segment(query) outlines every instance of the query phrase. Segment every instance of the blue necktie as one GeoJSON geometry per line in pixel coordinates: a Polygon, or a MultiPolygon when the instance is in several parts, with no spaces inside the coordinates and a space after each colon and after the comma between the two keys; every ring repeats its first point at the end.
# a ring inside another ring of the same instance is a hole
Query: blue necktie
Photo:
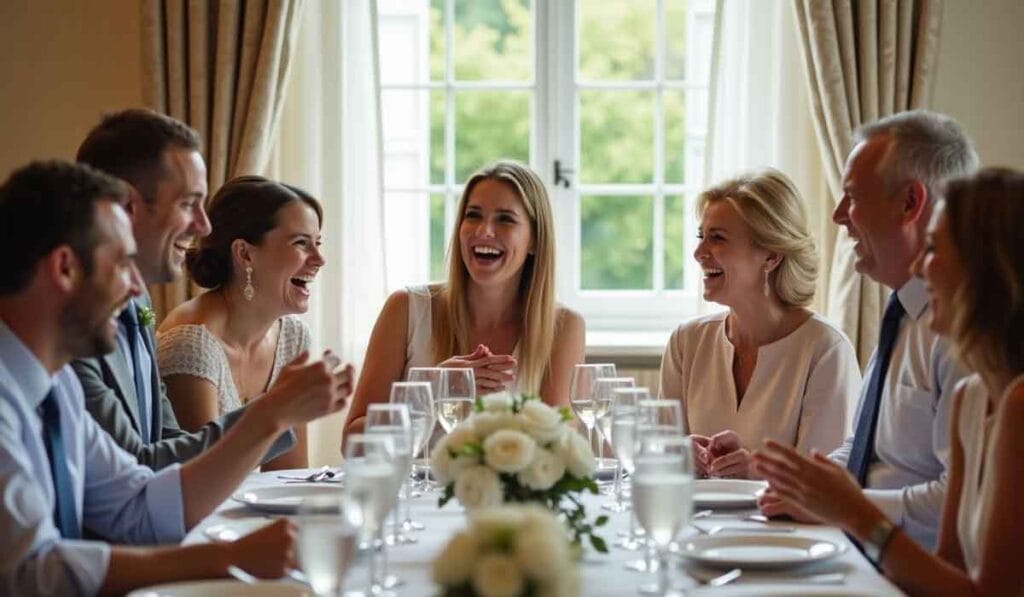
{"type": "Polygon", "coordinates": [[[865,395],[857,425],[847,467],[862,487],[866,485],[868,470],[874,455],[874,441],[882,392],[899,328],[900,322],[905,312],[894,291],[890,296],[882,321],[878,346],[874,365],[869,377],[868,389],[865,395]]]}
{"type": "Polygon", "coordinates": [[[51,388],[41,405],[43,428],[43,438],[49,461],[56,498],[55,502],[54,517],[55,523],[64,539],[81,539],[81,530],[77,517],[74,490],[67,464],[67,454],[64,447],[60,422],[60,411],[53,389],[51,388]]]}
{"type": "Polygon", "coordinates": [[[129,301],[128,305],[121,313],[118,318],[125,329],[131,352],[131,358],[134,374],[134,381],[139,412],[139,419],[140,435],[145,443],[150,443],[150,426],[149,405],[145,390],[140,351],[143,349],[135,305],[133,301],[129,301]]]}

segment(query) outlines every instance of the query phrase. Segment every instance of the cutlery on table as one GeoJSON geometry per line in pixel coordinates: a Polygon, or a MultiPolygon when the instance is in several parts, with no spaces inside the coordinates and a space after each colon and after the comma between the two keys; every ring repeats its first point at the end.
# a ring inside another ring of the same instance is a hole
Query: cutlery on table
{"type": "MultiPolygon", "coordinates": [[[[236,566],[229,566],[227,569],[228,574],[243,583],[252,585],[261,582],[261,579],[247,572],[241,568],[236,566]]],[[[305,574],[298,569],[286,569],[285,576],[294,581],[307,586],[311,586],[309,581],[305,574]]]]}
{"type": "Polygon", "coordinates": [[[779,526],[763,527],[727,526],[720,525],[708,528],[697,525],[692,525],[700,534],[710,536],[731,532],[742,533],[777,533],[783,534],[796,532],[796,527],[783,527],[779,526]]]}
{"type": "Polygon", "coordinates": [[[317,482],[326,481],[335,477],[336,473],[328,466],[324,466],[314,472],[305,476],[283,475],[278,475],[277,478],[282,480],[304,482],[317,482]]]}
{"type": "Polygon", "coordinates": [[[735,568],[723,574],[710,579],[704,582],[699,579],[698,581],[711,587],[719,587],[724,586],[734,581],[742,576],[742,570],[738,568],[735,568]]]}

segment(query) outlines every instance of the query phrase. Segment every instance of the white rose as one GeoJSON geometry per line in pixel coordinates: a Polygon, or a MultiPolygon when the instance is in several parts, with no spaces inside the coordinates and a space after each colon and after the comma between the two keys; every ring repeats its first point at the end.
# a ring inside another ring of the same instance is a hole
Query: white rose
{"type": "Polygon", "coordinates": [[[539,400],[529,400],[524,403],[517,416],[520,420],[521,428],[538,442],[543,445],[558,440],[565,431],[563,424],[561,413],[539,400]]]}
{"type": "Polygon", "coordinates": [[[535,450],[534,458],[526,468],[518,473],[518,478],[521,483],[531,489],[544,491],[549,489],[562,478],[566,470],[566,464],[562,459],[550,451],[539,447],[535,450]]]}
{"type": "Polygon", "coordinates": [[[458,478],[462,471],[471,466],[479,464],[479,457],[470,455],[459,454],[453,458],[451,452],[459,452],[465,444],[479,441],[471,425],[462,424],[455,428],[437,444],[431,454],[430,459],[431,472],[442,485],[446,485],[458,478]]]}
{"type": "Polygon", "coordinates": [[[454,485],[454,495],[467,510],[500,505],[503,500],[503,494],[501,482],[496,473],[488,467],[480,465],[476,465],[466,468],[456,479],[454,485]]]}
{"type": "Polygon", "coordinates": [[[512,396],[506,391],[500,391],[482,396],[481,400],[485,412],[499,413],[502,412],[510,412],[513,401],[512,396]]]}
{"type": "Polygon", "coordinates": [[[502,507],[485,508],[474,511],[470,514],[471,519],[470,530],[474,535],[481,548],[485,550],[487,546],[497,547],[506,542],[507,538],[515,535],[524,522],[524,516],[521,508],[514,506],[500,506],[502,507]]]}
{"type": "Polygon", "coordinates": [[[432,563],[432,577],[435,582],[444,586],[457,586],[470,581],[479,552],[479,544],[475,536],[467,532],[459,532],[452,537],[432,563]]]}
{"type": "Polygon", "coordinates": [[[564,569],[571,565],[569,561],[569,552],[565,537],[551,534],[542,528],[523,529],[517,536],[514,555],[519,566],[527,577],[541,581],[545,581],[558,574],[562,573],[564,569]]]}
{"type": "Polygon", "coordinates": [[[488,466],[500,472],[515,473],[523,469],[532,462],[536,446],[535,441],[529,436],[519,431],[508,429],[504,429],[495,432],[483,441],[484,460],[488,466]]]}
{"type": "Polygon", "coordinates": [[[565,462],[567,470],[574,476],[580,478],[590,477],[596,468],[596,461],[587,440],[577,433],[570,432],[563,435],[555,445],[555,451],[565,462]]]}
{"type": "Polygon", "coordinates": [[[563,572],[555,575],[546,581],[543,581],[538,584],[536,593],[537,597],[576,597],[580,595],[579,578],[577,568],[570,563],[563,572]]]}
{"type": "Polygon", "coordinates": [[[565,527],[558,517],[551,510],[536,504],[524,506],[522,517],[522,524],[521,526],[524,531],[537,529],[548,536],[553,540],[568,541],[568,535],[565,527]]]}
{"type": "Polygon", "coordinates": [[[473,574],[472,585],[477,594],[483,597],[515,597],[522,594],[526,587],[525,580],[514,559],[505,555],[492,554],[484,556],[480,559],[473,574]]]}
{"type": "Polygon", "coordinates": [[[486,438],[495,432],[504,429],[512,429],[517,431],[522,429],[520,421],[516,416],[510,412],[482,412],[476,413],[473,417],[473,423],[474,429],[478,436],[482,439],[486,438]]]}

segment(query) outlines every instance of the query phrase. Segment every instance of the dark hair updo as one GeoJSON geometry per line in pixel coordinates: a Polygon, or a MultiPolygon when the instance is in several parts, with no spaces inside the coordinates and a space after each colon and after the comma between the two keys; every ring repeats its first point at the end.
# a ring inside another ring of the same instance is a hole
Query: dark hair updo
{"type": "Polygon", "coordinates": [[[277,225],[277,215],[281,208],[294,201],[301,201],[310,207],[317,215],[318,223],[322,226],[323,212],[319,202],[306,192],[289,184],[273,181],[260,176],[241,176],[228,181],[218,191],[209,204],[208,215],[211,226],[211,234],[200,240],[199,245],[189,249],[186,255],[186,267],[194,282],[204,288],[210,289],[220,287],[232,279],[233,265],[231,246],[234,240],[241,239],[253,245],[260,245],[265,234],[277,225]]]}

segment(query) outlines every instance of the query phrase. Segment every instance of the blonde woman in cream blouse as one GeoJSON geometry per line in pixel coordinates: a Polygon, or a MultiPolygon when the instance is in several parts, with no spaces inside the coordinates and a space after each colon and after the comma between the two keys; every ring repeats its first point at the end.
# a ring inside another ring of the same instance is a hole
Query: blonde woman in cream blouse
{"type": "Polygon", "coordinates": [[[693,319],[678,327],[669,340],[661,363],[661,397],[681,400],[688,433],[693,434],[699,472],[716,477],[749,478],[750,453],[769,438],[795,447],[804,454],[815,448],[826,453],[840,444],[849,431],[862,379],[852,344],[839,329],[807,308],[813,298],[817,268],[817,252],[807,229],[803,204],[793,183],[782,172],[766,170],[728,180],[704,192],[698,200],[700,241],[693,255],[703,270],[703,298],[728,307],[727,311],[693,319]]]}

